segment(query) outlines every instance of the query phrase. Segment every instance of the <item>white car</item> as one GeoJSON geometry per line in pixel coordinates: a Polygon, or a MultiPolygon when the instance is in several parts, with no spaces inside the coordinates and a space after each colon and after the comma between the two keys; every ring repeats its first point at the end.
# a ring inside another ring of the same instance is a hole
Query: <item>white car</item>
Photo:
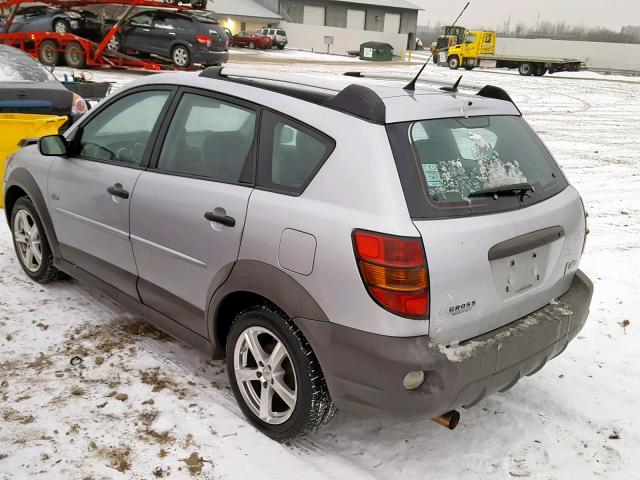
{"type": "Polygon", "coordinates": [[[259,29],[257,32],[272,38],[273,44],[275,46],[280,50],[284,49],[288,42],[287,37],[285,30],[278,28],[265,28],[259,29]]]}

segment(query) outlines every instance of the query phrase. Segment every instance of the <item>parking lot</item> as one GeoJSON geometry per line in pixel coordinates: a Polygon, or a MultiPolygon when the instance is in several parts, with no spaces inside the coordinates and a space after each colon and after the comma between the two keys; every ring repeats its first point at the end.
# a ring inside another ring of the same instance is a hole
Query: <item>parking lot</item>
{"type": "MultiPolygon", "coordinates": [[[[0,231],[0,447],[0,478],[257,478],[456,478],[460,479],[497,478],[640,478],[640,416],[637,407],[640,389],[640,219],[640,187],[639,78],[581,73],[526,78],[511,72],[475,70],[464,74],[460,90],[476,91],[488,83],[507,89],[523,114],[555,156],[570,181],[584,196],[590,231],[581,267],[596,284],[591,313],[584,329],[563,355],[507,392],[486,399],[473,409],[463,410],[459,428],[449,432],[429,420],[407,423],[391,419],[361,418],[339,412],[334,421],[318,433],[292,443],[279,444],[262,435],[245,421],[230,391],[223,362],[211,360],[150,327],[98,293],[72,279],[43,286],[32,282],[23,274],[14,255],[10,233],[3,219],[0,231]]],[[[332,77],[354,69],[380,77],[360,81],[402,85],[419,69],[419,63],[374,63],[310,53],[232,51],[229,65],[257,69],[268,67],[280,71],[332,77]]],[[[434,88],[453,83],[461,73],[429,64],[417,88],[434,88]]],[[[86,72],[95,80],[114,81],[114,91],[140,75],[135,73],[93,70],[86,72]]],[[[71,70],[57,69],[58,77],[71,70]]]]}

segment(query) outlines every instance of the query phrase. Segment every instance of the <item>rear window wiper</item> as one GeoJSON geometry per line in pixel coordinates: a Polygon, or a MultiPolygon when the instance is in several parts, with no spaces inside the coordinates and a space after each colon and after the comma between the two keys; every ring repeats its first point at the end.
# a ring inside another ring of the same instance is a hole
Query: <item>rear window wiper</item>
{"type": "Polygon", "coordinates": [[[519,183],[517,184],[509,184],[473,191],[468,194],[468,197],[492,196],[497,199],[499,194],[511,194],[519,196],[521,201],[525,195],[528,196],[529,192],[534,192],[535,190],[531,184],[527,183],[519,183]]]}

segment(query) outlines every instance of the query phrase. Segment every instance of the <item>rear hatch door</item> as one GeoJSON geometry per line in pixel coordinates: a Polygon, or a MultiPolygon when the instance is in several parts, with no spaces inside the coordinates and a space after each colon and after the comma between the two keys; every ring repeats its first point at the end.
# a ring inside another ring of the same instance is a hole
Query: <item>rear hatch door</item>
{"type": "Polygon", "coordinates": [[[578,265],[584,234],[584,223],[579,195],[572,187],[567,187],[563,192],[539,204],[501,214],[442,220],[414,221],[423,239],[429,268],[431,306],[429,335],[440,343],[449,344],[473,338],[514,321],[544,306],[567,291],[578,265]]]}
{"type": "Polygon", "coordinates": [[[429,271],[430,285],[430,336],[440,343],[447,344],[463,341],[491,331],[531,313],[567,291],[577,268],[583,244],[585,227],[583,209],[579,195],[568,183],[548,151],[526,122],[520,116],[502,115],[437,119],[388,125],[388,131],[410,214],[423,239],[429,271]]]}

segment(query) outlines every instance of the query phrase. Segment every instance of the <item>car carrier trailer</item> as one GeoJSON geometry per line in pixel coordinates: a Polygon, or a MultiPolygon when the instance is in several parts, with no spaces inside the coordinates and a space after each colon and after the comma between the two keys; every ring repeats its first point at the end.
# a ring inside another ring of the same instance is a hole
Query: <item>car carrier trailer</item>
{"type": "Polygon", "coordinates": [[[147,7],[177,10],[192,10],[191,5],[187,6],[152,0],[47,0],[38,2],[64,9],[73,7],[94,5],[124,5],[128,7],[114,25],[113,24],[101,41],[97,43],[70,33],[42,32],[8,32],[18,7],[24,3],[32,3],[24,0],[0,1],[0,9],[11,9],[5,25],[4,32],[0,32],[0,42],[20,49],[31,55],[45,65],[52,66],[59,64],[65,64],[70,67],[79,69],[89,67],[136,68],[155,71],[168,68],[175,69],[173,65],[158,59],[151,60],[138,58],[118,52],[109,49],[109,43],[137,7],[147,7]]]}
{"type": "Polygon", "coordinates": [[[437,49],[437,65],[448,66],[452,69],[464,68],[470,70],[477,67],[490,68],[502,68],[517,69],[522,76],[541,76],[545,74],[563,71],[578,71],[586,68],[585,64],[578,59],[555,58],[531,56],[496,55],[496,32],[482,31],[467,31],[462,43],[449,47],[437,49]]]}

